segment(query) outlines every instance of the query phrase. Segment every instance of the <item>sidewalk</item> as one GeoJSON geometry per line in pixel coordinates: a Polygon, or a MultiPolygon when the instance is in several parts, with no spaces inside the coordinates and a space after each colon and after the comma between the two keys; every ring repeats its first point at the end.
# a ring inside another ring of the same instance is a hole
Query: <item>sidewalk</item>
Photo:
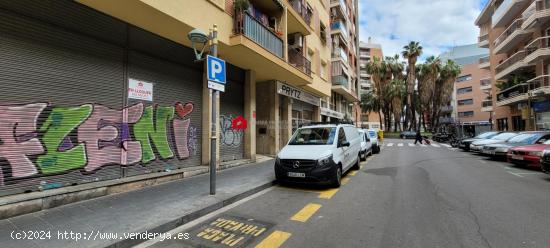
{"type": "Polygon", "coordinates": [[[268,187],[274,183],[273,164],[273,159],[263,162],[227,169],[217,173],[217,193],[214,197],[209,195],[209,175],[205,174],[138,190],[103,197],[71,204],[34,213],[11,218],[0,221],[0,242],[3,247],[103,247],[107,246],[128,247],[144,240],[132,240],[123,238],[123,233],[136,232],[165,232],[199,217],[268,187]],[[19,231],[46,231],[40,235],[45,240],[16,240],[10,236],[19,231]],[[71,231],[82,235],[81,240],[77,241],[73,239],[58,239],[58,231],[62,233],[67,231],[69,236],[71,231]],[[118,233],[118,238],[109,240],[103,239],[96,236],[97,232],[104,233],[118,233]],[[92,234],[91,240],[84,240],[84,236],[89,236],[92,234]],[[45,235],[50,231],[50,239],[45,235]]]}

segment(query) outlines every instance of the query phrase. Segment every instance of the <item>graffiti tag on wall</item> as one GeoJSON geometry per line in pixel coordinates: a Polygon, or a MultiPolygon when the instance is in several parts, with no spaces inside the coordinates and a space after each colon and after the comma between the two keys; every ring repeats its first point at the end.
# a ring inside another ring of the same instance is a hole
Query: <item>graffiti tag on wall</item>
{"type": "Polygon", "coordinates": [[[92,172],[104,166],[114,164],[122,165],[145,164],[158,159],[186,159],[197,152],[197,129],[191,125],[189,116],[193,111],[193,103],[177,103],[173,106],[145,106],[141,103],[118,110],[112,109],[96,104],[86,104],[75,107],[53,107],[46,103],[35,103],[23,105],[0,106],[0,159],[7,161],[10,173],[6,176],[0,168],[0,185],[3,185],[6,177],[19,178],[42,174],[46,175],[62,173],[77,169],[87,172],[92,172]]]}
{"type": "Polygon", "coordinates": [[[244,131],[247,127],[247,122],[245,118],[241,116],[236,116],[238,117],[233,118],[233,116],[229,114],[230,115],[220,115],[220,131],[221,145],[232,146],[237,146],[241,145],[244,135],[244,131]]]}

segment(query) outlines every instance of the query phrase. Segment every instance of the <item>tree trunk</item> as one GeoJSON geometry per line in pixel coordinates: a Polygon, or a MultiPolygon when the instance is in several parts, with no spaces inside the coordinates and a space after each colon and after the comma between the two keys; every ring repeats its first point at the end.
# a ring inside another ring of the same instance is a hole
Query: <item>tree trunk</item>
{"type": "Polygon", "coordinates": [[[382,119],[381,110],[378,110],[379,120],[380,125],[380,129],[383,130],[383,124],[382,119]]]}

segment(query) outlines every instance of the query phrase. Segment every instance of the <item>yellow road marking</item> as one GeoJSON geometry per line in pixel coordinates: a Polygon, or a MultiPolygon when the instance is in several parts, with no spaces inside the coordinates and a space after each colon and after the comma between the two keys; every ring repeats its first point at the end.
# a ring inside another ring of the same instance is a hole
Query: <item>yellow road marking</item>
{"type": "Polygon", "coordinates": [[[348,175],[353,176],[355,176],[357,172],[358,171],[352,171],[348,173],[348,175]]]}
{"type": "Polygon", "coordinates": [[[330,189],[328,190],[322,191],[319,195],[318,197],[324,199],[331,199],[332,196],[338,192],[338,189],[330,189]]]}
{"type": "Polygon", "coordinates": [[[319,204],[309,203],[297,213],[293,216],[292,215],[291,220],[303,222],[305,222],[317,211],[321,208],[321,205],[319,204]]]}
{"type": "Polygon", "coordinates": [[[291,235],[291,233],[280,231],[275,231],[272,233],[258,244],[254,247],[258,248],[276,248],[281,246],[291,235]]]}
{"type": "Polygon", "coordinates": [[[349,178],[344,178],[341,180],[341,184],[344,185],[348,183],[349,182],[349,178]]]}

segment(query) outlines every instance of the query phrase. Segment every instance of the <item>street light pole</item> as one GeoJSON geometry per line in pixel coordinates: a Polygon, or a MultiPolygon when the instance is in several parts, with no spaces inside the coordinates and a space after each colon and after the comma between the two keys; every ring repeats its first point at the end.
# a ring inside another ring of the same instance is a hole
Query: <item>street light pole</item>
{"type": "MultiPolygon", "coordinates": [[[[217,146],[216,148],[217,140],[217,128],[216,130],[217,122],[217,106],[216,108],[218,94],[220,93],[216,90],[210,89],[211,101],[211,106],[212,118],[211,125],[210,160],[210,167],[209,171],[210,177],[210,195],[215,195],[216,191],[216,160],[217,146]]],[[[212,56],[217,57],[217,26],[215,23],[210,35],[211,41],[211,47],[210,49],[212,56]]]]}

